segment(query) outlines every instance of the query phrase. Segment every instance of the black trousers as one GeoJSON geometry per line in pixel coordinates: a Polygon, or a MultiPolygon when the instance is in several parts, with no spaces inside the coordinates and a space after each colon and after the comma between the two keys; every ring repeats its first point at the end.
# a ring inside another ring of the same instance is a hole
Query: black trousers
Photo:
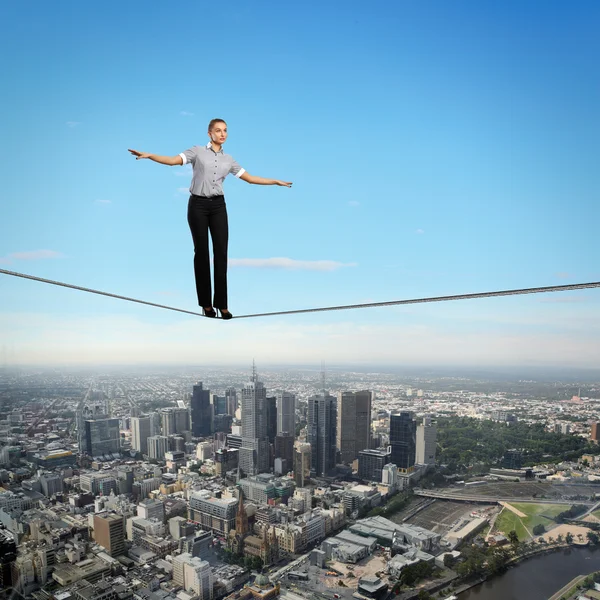
{"type": "Polygon", "coordinates": [[[188,204],[188,221],[194,244],[194,268],[197,294],[199,306],[207,307],[212,306],[223,309],[228,309],[227,296],[227,283],[228,219],[225,200],[224,196],[207,197],[191,195],[188,204]],[[208,234],[209,230],[212,239],[214,262],[214,300],[211,300],[211,278],[208,234]]]}

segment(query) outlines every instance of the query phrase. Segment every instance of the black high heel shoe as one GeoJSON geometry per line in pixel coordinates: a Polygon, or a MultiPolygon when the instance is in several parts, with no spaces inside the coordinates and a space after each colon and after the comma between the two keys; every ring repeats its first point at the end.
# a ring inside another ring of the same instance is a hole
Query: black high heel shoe
{"type": "Polygon", "coordinates": [[[219,310],[221,314],[221,318],[225,320],[229,320],[229,319],[233,318],[233,317],[232,313],[228,311],[225,314],[222,309],[217,309],[219,310]]]}
{"type": "Polygon", "coordinates": [[[202,309],[205,317],[214,318],[216,318],[217,314],[213,307],[209,310],[203,307],[202,309]]]}

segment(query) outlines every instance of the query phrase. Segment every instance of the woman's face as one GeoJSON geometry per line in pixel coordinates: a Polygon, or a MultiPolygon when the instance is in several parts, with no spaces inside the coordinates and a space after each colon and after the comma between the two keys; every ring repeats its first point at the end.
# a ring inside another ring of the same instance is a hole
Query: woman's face
{"type": "Polygon", "coordinates": [[[212,130],[208,132],[212,141],[216,143],[221,144],[225,143],[228,135],[226,123],[219,122],[214,125],[212,130]]]}

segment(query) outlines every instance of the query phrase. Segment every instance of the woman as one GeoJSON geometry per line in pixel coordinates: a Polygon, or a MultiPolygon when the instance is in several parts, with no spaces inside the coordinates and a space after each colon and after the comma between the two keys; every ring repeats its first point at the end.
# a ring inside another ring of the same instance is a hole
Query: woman
{"type": "Polygon", "coordinates": [[[268,179],[251,175],[236,162],[231,155],[224,153],[222,148],[228,136],[227,125],[222,119],[212,119],[208,127],[208,135],[211,141],[205,146],[195,146],[174,157],[156,155],[128,149],[138,160],[147,158],[159,163],[171,166],[191,164],[193,171],[188,208],[188,220],[194,244],[194,266],[198,303],[203,309],[204,315],[213,318],[217,316],[215,308],[219,310],[223,319],[231,319],[233,315],[228,309],[227,294],[227,268],[228,220],[225,200],[223,195],[222,184],[226,176],[230,173],[251,184],[264,185],[275,185],[291,187],[293,183],[272,179],[268,179]],[[212,237],[214,261],[214,299],[211,301],[211,283],[209,254],[208,231],[212,237]]]}

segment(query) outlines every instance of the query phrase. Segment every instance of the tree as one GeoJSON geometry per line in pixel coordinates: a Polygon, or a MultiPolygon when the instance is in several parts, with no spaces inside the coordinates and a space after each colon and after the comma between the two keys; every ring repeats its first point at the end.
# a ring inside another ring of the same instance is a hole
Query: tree
{"type": "Polygon", "coordinates": [[[456,565],[457,559],[450,553],[446,553],[444,556],[443,563],[446,568],[451,569],[456,565]]]}
{"type": "Polygon", "coordinates": [[[599,539],[598,534],[592,531],[588,531],[586,535],[587,538],[590,544],[595,545],[597,544],[599,539]]]}
{"type": "Polygon", "coordinates": [[[545,531],[545,527],[542,523],[535,525],[532,530],[533,534],[533,535],[537,536],[542,535],[545,531]]]}
{"type": "Polygon", "coordinates": [[[572,544],[573,540],[573,535],[570,533],[572,532],[567,532],[566,537],[566,543],[568,544],[572,544]]]}
{"type": "Polygon", "coordinates": [[[510,543],[514,546],[516,546],[519,542],[518,534],[517,534],[515,530],[511,530],[508,535],[508,539],[510,543]]]}
{"type": "Polygon", "coordinates": [[[557,543],[561,544],[563,542],[564,538],[563,538],[562,534],[558,534],[556,539],[557,543]]]}

